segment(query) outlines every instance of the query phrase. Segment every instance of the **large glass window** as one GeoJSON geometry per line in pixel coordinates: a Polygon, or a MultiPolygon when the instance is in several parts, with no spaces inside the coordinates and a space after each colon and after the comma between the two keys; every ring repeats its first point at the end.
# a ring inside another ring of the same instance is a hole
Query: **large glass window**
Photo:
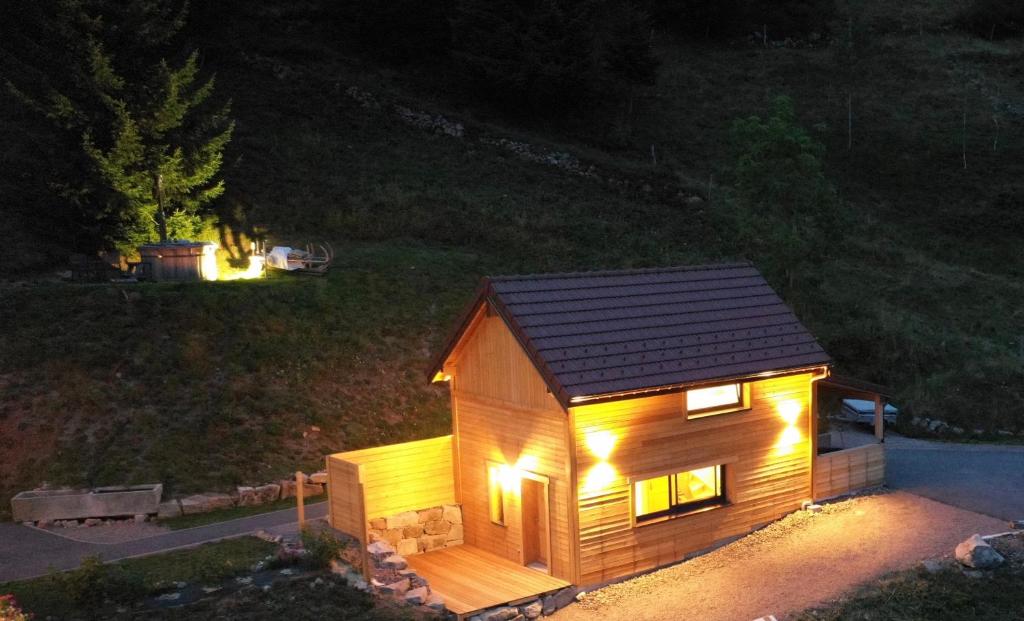
{"type": "Polygon", "coordinates": [[[641,480],[634,482],[634,503],[636,520],[640,521],[676,513],[680,513],[724,502],[723,465],[716,465],[688,471],[641,480]]]}
{"type": "Polygon", "coordinates": [[[689,390],[686,394],[687,414],[715,413],[723,410],[730,411],[744,407],[743,385],[739,383],[733,383],[689,390]]]}

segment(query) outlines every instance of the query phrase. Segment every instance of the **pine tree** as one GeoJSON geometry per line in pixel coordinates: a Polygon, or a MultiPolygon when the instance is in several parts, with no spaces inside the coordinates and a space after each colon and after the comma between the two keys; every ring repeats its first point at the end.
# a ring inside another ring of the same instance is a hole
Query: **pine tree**
{"type": "Polygon", "coordinates": [[[157,238],[164,242],[170,237],[190,237],[199,227],[203,208],[224,192],[224,181],[217,178],[223,159],[223,153],[235,126],[228,118],[230,103],[212,111],[205,109],[214,90],[214,77],[198,84],[198,52],[193,52],[180,68],[172,69],[165,60],[158,65],[149,98],[133,101],[125,95],[132,90],[114,70],[101,45],[95,43],[92,52],[92,79],[115,120],[109,147],[98,146],[94,134],[86,131],[83,147],[104,180],[118,195],[126,208],[124,225],[127,241],[133,244],[157,238]]]}

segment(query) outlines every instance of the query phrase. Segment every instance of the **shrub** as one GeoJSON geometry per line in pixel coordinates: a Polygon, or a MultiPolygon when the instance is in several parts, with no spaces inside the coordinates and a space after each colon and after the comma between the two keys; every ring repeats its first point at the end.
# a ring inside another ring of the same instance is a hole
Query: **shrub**
{"type": "Polygon", "coordinates": [[[0,621],[28,621],[32,617],[20,609],[17,604],[12,595],[2,595],[0,598],[0,621]]]}
{"type": "Polygon", "coordinates": [[[104,564],[98,555],[84,558],[78,569],[53,576],[54,587],[62,590],[71,601],[81,608],[88,610],[96,610],[108,602],[131,602],[144,594],[145,588],[140,579],[127,573],[120,565],[104,564]]]}
{"type": "Polygon", "coordinates": [[[301,538],[306,555],[303,560],[304,564],[316,569],[328,568],[332,560],[339,558],[342,551],[347,545],[325,529],[315,533],[308,529],[304,529],[301,534],[301,538]]]}
{"type": "Polygon", "coordinates": [[[711,38],[720,38],[766,32],[769,39],[778,40],[788,37],[799,38],[815,33],[823,35],[829,31],[829,22],[835,17],[836,9],[834,0],[653,0],[653,10],[659,21],[666,24],[675,32],[711,38]]]}
{"type": "Polygon", "coordinates": [[[1009,38],[1024,35],[1024,3],[1019,0],[974,0],[971,4],[959,13],[955,20],[956,25],[960,28],[973,34],[991,39],[1009,38]]]}

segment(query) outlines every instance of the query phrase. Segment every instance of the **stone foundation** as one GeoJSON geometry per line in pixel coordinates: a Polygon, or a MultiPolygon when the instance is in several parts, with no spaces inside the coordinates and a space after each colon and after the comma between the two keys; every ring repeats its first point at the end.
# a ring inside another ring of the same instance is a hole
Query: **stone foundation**
{"type": "Polygon", "coordinates": [[[463,543],[463,528],[461,507],[457,505],[444,505],[413,511],[408,511],[385,517],[371,519],[368,524],[369,543],[384,541],[395,549],[399,555],[405,556],[461,544],[463,543]]]}

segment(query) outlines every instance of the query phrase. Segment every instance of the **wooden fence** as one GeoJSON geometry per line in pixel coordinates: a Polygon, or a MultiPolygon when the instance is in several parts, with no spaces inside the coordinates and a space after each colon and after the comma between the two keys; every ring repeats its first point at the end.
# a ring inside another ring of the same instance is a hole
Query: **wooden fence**
{"type": "Polygon", "coordinates": [[[883,444],[870,444],[868,445],[818,455],[815,460],[814,469],[814,500],[822,500],[862,489],[880,485],[885,482],[885,456],[883,444]]]}
{"type": "MultiPolygon", "coordinates": [[[[329,516],[331,526],[358,539],[364,550],[368,541],[368,520],[394,515],[402,512],[455,503],[451,435],[430,439],[334,454],[327,457],[329,516]]],[[[364,573],[369,572],[364,554],[364,573]]]]}

